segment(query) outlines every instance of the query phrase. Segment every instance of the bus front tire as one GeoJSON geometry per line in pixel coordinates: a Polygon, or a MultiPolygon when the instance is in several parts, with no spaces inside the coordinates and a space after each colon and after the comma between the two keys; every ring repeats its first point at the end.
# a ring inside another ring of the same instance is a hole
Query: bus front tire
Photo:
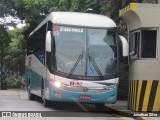
{"type": "Polygon", "coordinates": [[[50,101],[45,98],[45,90],[43,89],[42,88],[41,95],[43,103],[43,106],[46,107],[50,107],[50,101]]]}
{"type": "Polygon", "coordinates": [[[43,99],[43,106],[46,107],[50,107],[50,101],[46,99],[43,99]]]}
{"type": "Polygon", "coordinates": [[[30,90],[28,90],[28,99],[31,100],[35,100],[35,95],[30,92],[30,90]]]}

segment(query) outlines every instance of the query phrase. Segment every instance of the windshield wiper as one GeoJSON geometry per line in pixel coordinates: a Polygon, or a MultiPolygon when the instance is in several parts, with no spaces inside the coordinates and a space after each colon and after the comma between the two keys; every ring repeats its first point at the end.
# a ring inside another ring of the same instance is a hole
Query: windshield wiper
{"type": "MultiPolygon", "coordinates": [[[[104,79],[104,77],[101,71],[96,63],[93,58],[93,57],[88,54],[89,63],[90,62],[91,62],[97,73],[100,77],[102,79],[104,79]]],[[[77,60],[73,66],[70,72],[69,73],[68,77],[69,79],[72,75],[74,71],[78,65],[80,61],[83,57],[83,54],[80,54],[77,60]]],[[[83,52],[82,51],[82,53],[83,53],[83,52]]],[[[88,66],[88,65],[87,64],[87,66],[88,66]]]]}
{"type": "Polygon", "coordinates": [[[91,60],[91,62],[97,73],[100,77],[102,79],[104,79],[104,77],[101,71],[98,66],[94,60],[92,56],[89,55],[89,63],[91,60]]]}
{"type": "Polygon", "coordinates": [[[68,78],[71,77],[71,76],[73,73],[78,64],[83,57],[82,53],[78,58],[71,70],[68,76],[68,78]]]}
{"type": "Polygon", "coordinates": [[[80,61],[83,57],[83,55],[84,47],[82,50],[82,54],[80,54],[77,60],[73,66],[70,72],[69,73],[68,78],[70,78],[77,66],[80,61]]]}

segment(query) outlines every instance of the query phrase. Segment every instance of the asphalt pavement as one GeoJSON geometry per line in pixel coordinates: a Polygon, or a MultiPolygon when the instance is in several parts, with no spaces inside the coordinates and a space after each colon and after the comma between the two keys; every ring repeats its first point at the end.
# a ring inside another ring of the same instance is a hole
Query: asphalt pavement
{"type": "MultiPolygon", "coordinates": [[[[27,92],[23,90],[0,90],[0,116],[2,116],[2,111],[3,113],[3,117],[0,117],[0,120],[19,120],[23,119],[23,120],[27,119],[40,120],[46,120],[44,119],[50,120],[54,118],[56,118],[56,120],[68,120],[66,119],[73,120],[107,120],[125,120],[142,119],[146,119],[150,120],[150,119],[142,117],[136,117],[130,116],[134,114],[133,113],[127,114],[132,111],[127,110],[127,102],[125,101],[119,101],[118,100],[116,104],[106,104],[106,111],[102,112],[97,112],[91,111],[95,108],[94,107],[93,105],[80,105],[76,103],[68,103],[58,102],[51,107],[49,108],[45,108],[40,100],[36,101],[29,101],[27,96],[27,92]],[[88,111],[85,111],[81,108],[84,108],[88,111]]],[[[159,120],[158,117],[153,117],[159,120]]]]}

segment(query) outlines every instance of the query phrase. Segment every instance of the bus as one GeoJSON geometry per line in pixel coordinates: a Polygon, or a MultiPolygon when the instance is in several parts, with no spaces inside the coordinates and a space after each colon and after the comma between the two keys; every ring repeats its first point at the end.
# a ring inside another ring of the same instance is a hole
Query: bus
{"type": "Polygon", "coordinates": [[[122,42],[123,56],[127,56],[128,49],[127,42],[125,38],[117,35],[117,27],[115,23],[108,17],[101,15],[93,14],[89,13],[67,12],[52,12],[31,32],[29,36],[27,48],[26,63],[26,70],[25,74],[27,83],[28,92],[28,96],[31,101],[37,96],[41,97],[43,101],[43,105],[46,107],[50,105],[49,103],[54,101],[73,102],[86,103],[90,103],[95,105],[95,109],[100,110],[104,109],[105,103],[115,103],[117,99],[118,83],[119,83],[118,72],[118,37],[122,42]]]}

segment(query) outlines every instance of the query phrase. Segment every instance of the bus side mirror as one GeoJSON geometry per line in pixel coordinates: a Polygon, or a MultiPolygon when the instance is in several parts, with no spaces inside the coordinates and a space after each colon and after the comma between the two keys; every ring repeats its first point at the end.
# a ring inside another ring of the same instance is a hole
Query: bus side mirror
{"type": "Polygon", "coordinates": [[[123,56],[128,56],[129,51],[128,42],[127,41],[123,36],[119,35],[119,39],[121,40],[122,44],[122,50],[123,56]]]}
{"type": "Polygon", "coordinates": [[[51,35],[51,31],[48,31],[46,35],[46,44],[45,48],[47,52],[51,52],[51,38],[52,40],[51,35]]]}

